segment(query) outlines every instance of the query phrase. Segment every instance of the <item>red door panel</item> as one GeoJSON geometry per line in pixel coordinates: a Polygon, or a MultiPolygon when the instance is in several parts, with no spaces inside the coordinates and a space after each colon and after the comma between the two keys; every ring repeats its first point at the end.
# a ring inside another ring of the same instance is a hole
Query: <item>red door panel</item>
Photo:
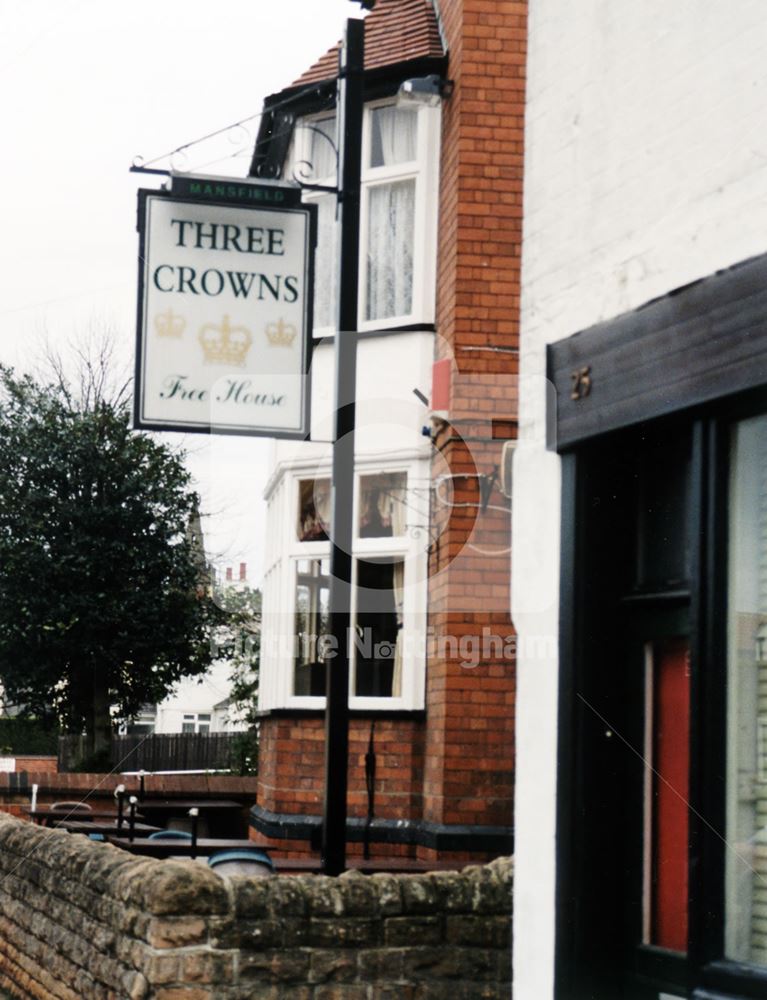
{"type": "Polygon", "coordinates": [[[688,853],[688,828],[690,693],[689,647],[686,639],[674,639],[654,644],[653,672],[654,678],[653,747],[654,778],[652,842],[653,883],[651,923],[652,944],[681,952],[687,949],[688,853]]]}

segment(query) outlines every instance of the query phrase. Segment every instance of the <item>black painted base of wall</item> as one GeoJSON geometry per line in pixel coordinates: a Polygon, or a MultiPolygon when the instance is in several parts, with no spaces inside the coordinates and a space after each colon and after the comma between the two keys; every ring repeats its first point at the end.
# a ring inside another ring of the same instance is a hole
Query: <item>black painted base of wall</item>
{"type": "MultiPolygon", "coordinates": [[[[441,851],[463,851],[480,854],[489,853],[506,856],[513,854],[514,836],[512,827],[437,824],[425,821],[374,819],[369,823],[369,842],[419,846],[441,851]]],[[[307,840],[314,848],[318,844],[322,817],[310,815],[277,814],[255,804],[250,813],[250,825],[261,834],[276,839],[292,839],[307,840]]],[[[365,819],[351,818],[347,820],[347,838],[349,842],[364,842],[367,823],[365,819]]]]}

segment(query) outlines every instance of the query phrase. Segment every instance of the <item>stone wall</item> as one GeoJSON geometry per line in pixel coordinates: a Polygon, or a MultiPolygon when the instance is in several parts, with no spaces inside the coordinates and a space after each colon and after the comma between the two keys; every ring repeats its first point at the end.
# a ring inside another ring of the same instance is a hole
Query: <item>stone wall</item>
{"type": "Polygon", "coordinates": [[[466,1000],[510,997],[511,862],[503,859],[462,872],[407,876],[349,874],[337,879],[315,876],[223,880],[200,862],[148,861],[77,835],[37,827],[0,814],[0,987],[15,997],[42,1000],[294,1000],[466,1000]]]}

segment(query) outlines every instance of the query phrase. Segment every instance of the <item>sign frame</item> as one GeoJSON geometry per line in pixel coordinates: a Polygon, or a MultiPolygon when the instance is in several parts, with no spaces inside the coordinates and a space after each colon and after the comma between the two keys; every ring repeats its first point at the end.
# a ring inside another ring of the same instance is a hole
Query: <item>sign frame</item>
{"type": "Polygon", "coordinates": [[[172,189],[138,189],[137,229],[139,236],[133,427],[137,430],[208,434],[299,440],[310,440],[311,390],[310,370],[314,343],[313,321],[315,255],[317,240],[317,208],[315,204],[301,202],[301,188],[280,184],[255,183],[248,179],[210,177],[198,175],[174,176],[172,189]],[[298,214],[305,216],[307,236],[304,257],[305,288],[303,325],[304,333],[301,361],[302,396],[300,408],[300,428],[284,429],[256,425],[243,427],[207,422],[164,421],[145,417],[145,355],[148,263],[147,258],[147,234],[150,204],[153,199],[197,206],[248,208],[277,215],[298,214]],[[206,193],[199,195],[194,192],[193,187],[197,183],[206,193]]]}

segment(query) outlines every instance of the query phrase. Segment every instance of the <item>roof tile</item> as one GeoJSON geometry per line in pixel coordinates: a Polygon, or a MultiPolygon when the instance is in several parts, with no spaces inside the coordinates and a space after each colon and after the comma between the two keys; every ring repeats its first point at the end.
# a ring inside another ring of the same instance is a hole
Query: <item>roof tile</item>
{"type": "MultiPolygon", "coordinates": [[[[369,70],[413,59],[425,57],[442,57],[444,53],[432,0],[379,0],[376,6],[365,19],[365,68],[369,70]]],[[[314,83],[334,78],[337,74],[340,40],[294,82],[294,86],[314,83]]]]}

